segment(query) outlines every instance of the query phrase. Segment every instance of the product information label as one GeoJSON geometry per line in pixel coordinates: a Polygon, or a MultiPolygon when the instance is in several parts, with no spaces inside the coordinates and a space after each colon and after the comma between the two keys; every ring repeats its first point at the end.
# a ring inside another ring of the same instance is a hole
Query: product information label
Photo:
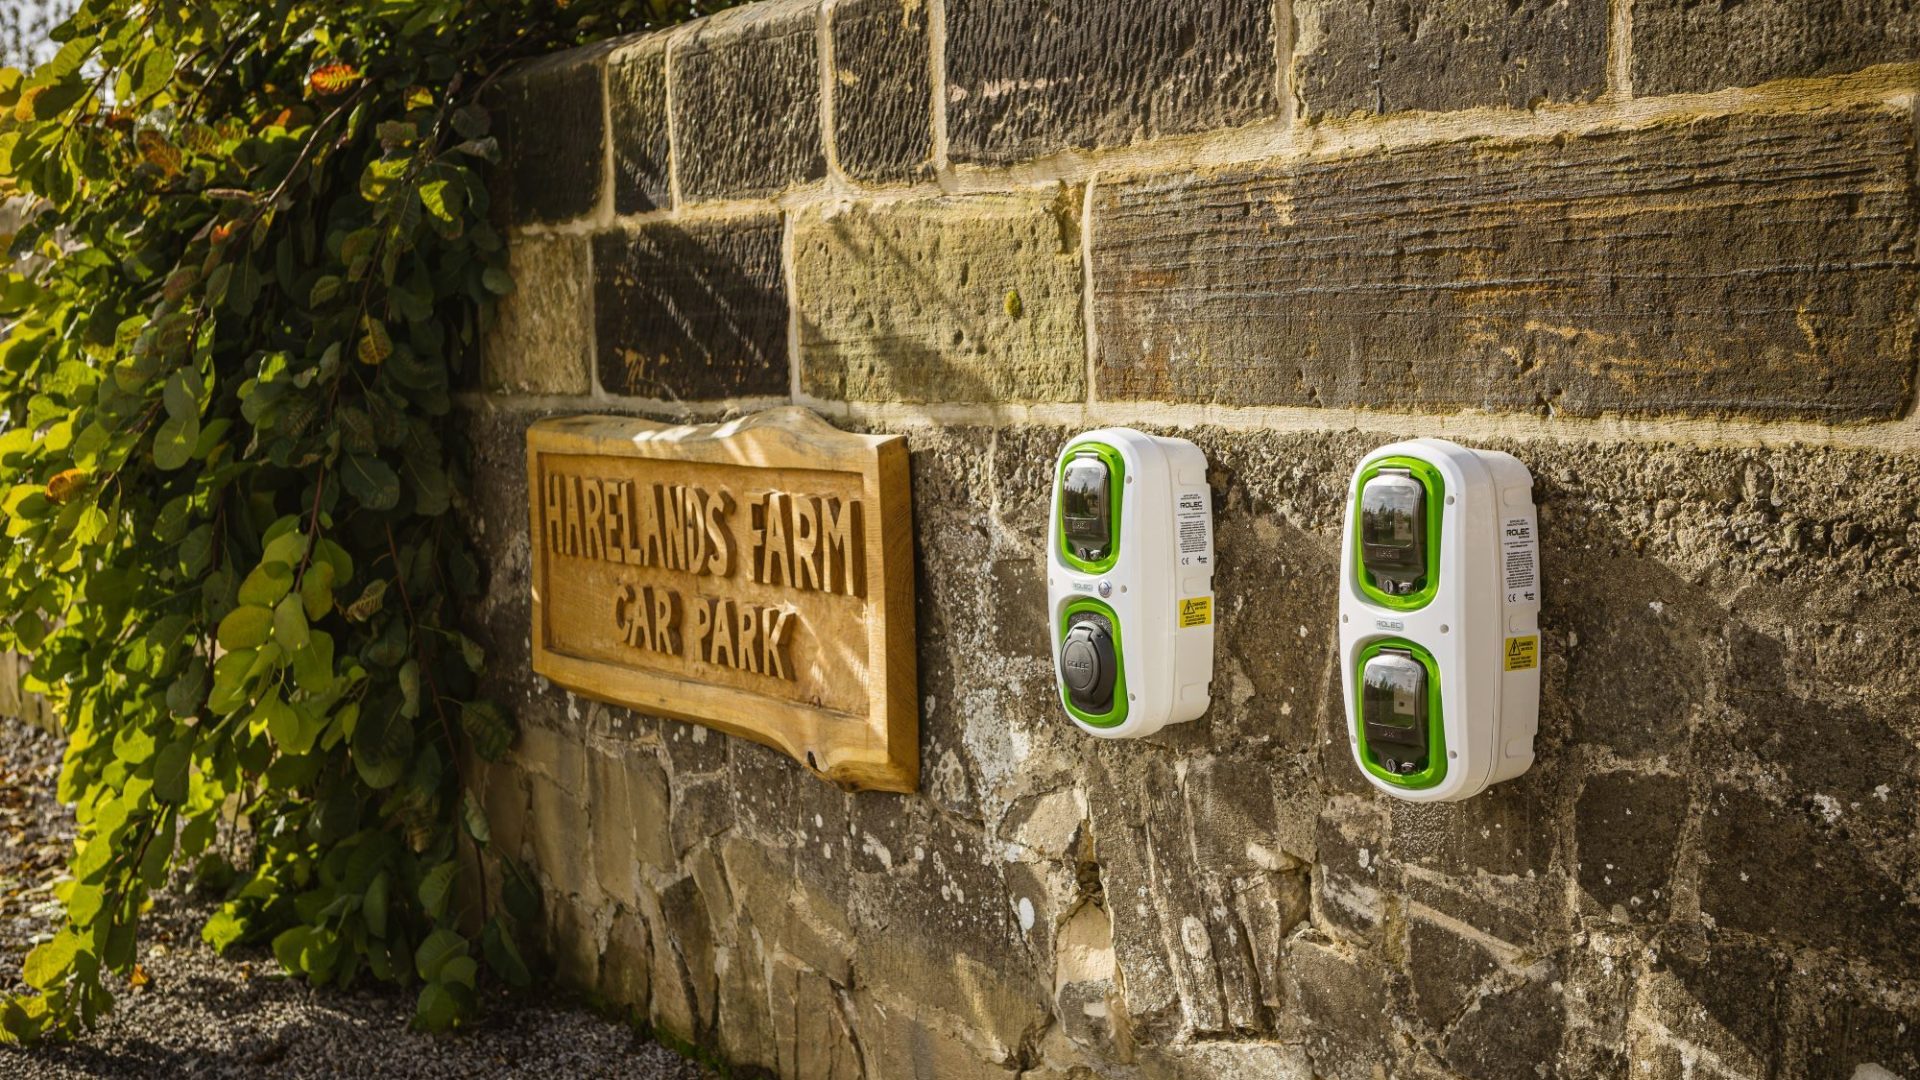
{"type": "Polygon", "coordinates": [[[1207,502],[1207,494],[1203,491],[1188,491],[1179,495],[1176,513],[1176,530],[1179,549],[1179,566],[1184,567],[1208,567],[1210,562],[1211,536],[1211,523],[1207,502]]]}
{"type": "Polygon", "coordinates": [[[1539,598],[1538,571],[1538,552],[1533,519],[1517,516],[1505,520],[1502,531],[1502,549],[1504,584],[1507,604],[1537,602],[1539,598]]]}
{"type": "Polygon", "coordinates": [[[1177,616],[1178,625],[1181,629],[1211,625],[1212,621],[1212,596],[1203,596],[1179,600],[1177,616]]]}
{"type": "Polygon", "coordinates": [[[1505,641],[1504,660],[1504,667],[1507,672],[1532,669],[1538,666],[1538,634],[1508,637],[1505,641]]]}

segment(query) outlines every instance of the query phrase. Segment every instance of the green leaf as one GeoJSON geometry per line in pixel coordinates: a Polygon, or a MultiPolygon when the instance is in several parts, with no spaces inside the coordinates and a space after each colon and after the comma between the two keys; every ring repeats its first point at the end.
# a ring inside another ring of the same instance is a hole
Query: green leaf
{"type": "Polygon", "coordinates": [[[411,722],[394,710],[388,709],[361,713],[352,741],[353,762],[360,777],[371,789],[382,790],[398,782],[405,774],[411,759],[414,745],[414,735],[411,722]]]}
{"type": "Polygon", "coordinates": [[[283,598],[273,612],[273,639],[291,654],[306,648],[310,639],[308,623],[300,597],[290,594],[283,598]]]}
{"type": "Polygon", "coordinates": [[[449,1030],[458,1023],[462,1015],[461,1003],[453,988],[439,982],[428,982],[422,989],[417,1000],[415,1024],[421,1031],[436,1032],[449,1030]]]}
{"type": "Polygon", "coordinates": [[[176,740],[160,750],[154,760],[153,796],[156,800],[166,805],[180,805],[186,801],[189,789],[189,774],[191,762],[191,743],[187,740],[176,740]]]}
{"type": "Polygon", "coordinates": [[[438,980],[445,965],[454,958],[467,956],[469,946],[467,940],[457,932],[442,928],[434,930],[420,945],[415,954],[416,971],[422,979],[432,982],[438,980]]]}
{"type": "Polygon", "coordinates": [[[461,804],[461,819],[469,836],[478,844],[485,845],[490,843],[490,827],[484,811],[471,789],[462,791],[461,804]]]}
{"type": "Polygon", "coordinates": [[[266,642],[273,627],[274,614],[272,609],[255,604],[246,604],[235,608],[222,619],[218,626],[217,639],[222,648],[230,651],[256,648],[266,642]]]}
{"type": "Polygon", "coordinates": [[[264,728],[282,752],[294,755],[305,754],[311,747],[311,738],[303,739],[300,719],[291,705],[276,692],[262,699],[249,719],[250,725],[257,729],[264,728]]]}
{"type": "Polygon", "coordinates": [[[393,352],[393,342],[384,324],[369,317],[363,320],[362,333],[356,349],[356,355],[363,364],[378,365],[385,361],[393,352]]]}
{"type": "Polygon", "coordinates": [[[157,749],[157,743],[153,735],[148,729],[138,726],[129,726],[121,729],[113,741],[114,754],[119,761],[131,765],[138,765],[150,759],[157,749]]]}
{"type": "Polygon", "coordinates": [[[298,528],[298,518],[288,516],[275,523],[268,531],[261,561],[264,564],[283,564],[290,568],[299,564],[308,551],[308,537],[298,528]]]}
{"type": "Polygon", "coordinates": [[[87,926],[92,924],[98,916],[104,904],[105,894],[104,890],[99,884],[83,883],[75,886],[67,897],[67,918],[76,925],[87,926]]]}
{"type": "Polygon", "coordinates": [[[329,565],[334,571],[333,583],[337,585],[350,581],[353,575],[353,560],[344,548],[332,540],[323,538],[315,548],[315,561],[329,565]]]}
{"type": "Polygon", "coordinates": [[[190,461],[200,436],[200,426],[197,416],[171,416],[161,424],[155,435],[153,446],[153,457],[157,468],[167,471],[180,469],[190,461]]]}
{"type": "Polygon", "coordinates": [[[446,914],[458,868],[455,862],[448,860],[437,865],[422,878],[418,893],[421,904],[429,916],[437,920],[446,914]]]}
{"type": "Polygon", "coordinates": [[[199,389],[198,380],[189,370],[183,369],[173,373],[166,382],[163,394],[163,402],[166,413],[172,418],[199,418],[200,412],[198,399],[199,389]]]}
{"type": "Polygon", "coordinates": [[[498,295],[506,295],[512,292],[514,288],[514,283],[510,273],[505,268],[496,265],[487,267],[482,274],[482,284],[491,292],[498,295]]]}
{"type": "Polygon", "coordinates": [[[246,677],[256,659],[256,651],[250,649],[227,653],[214,662],[213,683],[208,702],[209,709],[217,716],[226,716],[237,710],[248,701],[246,677]]]}
{"type": "Polygon", "coordinates": [[[333,275],[325,275],[315,281],[309,296],[309,304],[313,307],[320,307],[339,294],[343,283],[340,277],[333,275]]]}
{"type": "Polygon", "coordinates": [[[224,907],[209,918],[202,930],[202,939],[219,953],[223,953],[229,947],[244,939],[248,933],[246,925],[232,908],[224,907]]]}
{"type": "Polygon", "coordinates": [[[196,656],[190,660],[180,676],[168,687],[166,698],[169,715],[177,719],[185,719],[195,716],[206,701],[211,675],[209,667],[203,658],[196,656]]]}
{"type": "Polygon", "coordinates": [[[475,750],[486,761],[498,761],[504,756],[514,740],[516,732],[513,723],[497,705],[489,701],[468,702],[461,706],[461,723],[475,750]]]}
{"type": "Polygon", "coordinates": [[[134,89],[134,97],[144,99],[155,95],[165,88],[174,73],[176,62],[175,55],[168,49],[155,47],[147,51],[139,66],[139,77],[134,89]]]}
{"type": "Polygon", "coordinates": [[[510,932],[500,917],[496,916],[487,923],[482,935],[482,950],[488,966],[500,979],[517,988],[528,988],[532,982],[532,976],[510,932]]]}
{"type": "Polygon", "coordinates": [[[271,946],[274,956],[284,969],[292,973],[303,973],[306,969],[302,960],[315,931],[313,927],[301,925],[284,930],[273,939],[271,946]]]}
{"type": "Polygon", "coordinates": [[[341,475],[346,488],[362,506],[369,510],[382,511],[391,509],[398,504],[400,492],[399,480],[394,470],[378,457],[367,455],[351,455],[342,462],[341,475]]]}
{"type": "Polygon", "coordinates": [[[334,571],[330,563],[320,562],[309,566],[300,583],[300,593],[305,614],[310,621],[320,619],[331,611],[334,603],[332,589],[334,571]]]}
{"type": "Polygon", "coordinates": [[[324,694],[332,689],[336,677],[333,669],[334,647],[332,636],[323,631],[311,631],[307,645],[293,654],[292,662],[296,683],[300,689],[310,694],[324,694]]]}
{"type": "MultiPolygon", "coordinates": [[[[157,889],[165,884],[175,847],[175,828],[173,815],[169,814],[163,816],[156,829],[153,839],[149,842],[139,867],[140,879],[150,889],[157,889]]],[[[125,964],[117,963],[111,949],[108,958],[110,965],[123,969],[125,964]]],[[[132,946],[130,940],[127,946],[127,963],[131,963],[132,946]]]]}
{"type": "Polygon", "coordinates": [[[478,962],[470,956],[460,956],[449,960],[441,969],[439,981],[451,985],[458,985],[470,990],[474,988],[478,972],[478,962]]]}
{"type": "Polygon", "coordinates": [[[420,713],[420,670],[417,660],[409,660],[402,665],[397,675],[397,681],[402,693],[402,702],[401,715],[409,719],[417,718],[420,713]]]}
{"type": "Polygon", "coordinates": [[[81,940],[70,931],[63,930],[52,939],[34,948],[24,962],[22,976],[29,985],[42,990],[51,989],[65,978],[77,960],[80,950],[81,940]]]}
{"type": "Polygon", "coordinates": [[[370,933],[377,937],[383,938],[387,936],[390,875],[382,870],[369,885],[365,893],[362,908],[362,915],[370,933]]]}
{"type": "Polygon", "coordinates": [[[187,534],[186,539],[180,541],[180,572],[191,578],[196,578],[213,563],[213,525],[202,525],[187,534]]]}
{"type": "Polygon", "coordinates": [[[87,94],[88,82],[72,74],[46,87],[32,99],[32,111],[34,119],[43,121],[55,118],[80,101],[87,94]]]}
{"type": "Polygon", "coordinates": [[[428,182],[421,185],[419,192],[422,204],[430,215],[437,220],[449,222],[457,220],[458,208],[449,205],[448,192],[450,182],[443,179],[428,182]]]}
{"type": "Polygon", "coordinates": [[[293,580],[293,572],[287,564],[279,561],[264,562],[253,570],[241,584],[237,598],[241,604],[271,607],[290,591],[293,580]]]}

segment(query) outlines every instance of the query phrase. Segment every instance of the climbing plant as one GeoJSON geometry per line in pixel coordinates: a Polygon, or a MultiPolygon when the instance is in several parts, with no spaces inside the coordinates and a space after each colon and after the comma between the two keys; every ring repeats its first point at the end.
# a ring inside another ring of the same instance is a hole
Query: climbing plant
{"type": "Polygon", "coordinates": [[[0,69],[0,183],[38,209],[10,243],[13,266],[0,295],[0,505],[0,645],[32,656],[31,682],[56,700],[69,736],[59,794],[75,805],[79,829],[58,932],[25,958],[27,993],[0,1002],[0,1036],[18,1041],[76,1033],[96,1022],[137,960],[142,913],[177,870],[226,893],[203,933],[214,946],[267,942],[281,964],[317,984],[345,985],[365,976],[418,987],[417,1024],[446,1029],[472,1014],[483,969],[509,984],[529,981],[514,930],[537,913],[538,894],[508,859],[495,911],[461,870],[489,840],[462,763],[500,756],[515,735],[509,715],[478,695],[483,649],[460,631],[460,610],[481,580],[456,516],[467,481],[451,392],[473,357],[493,299],[513,289],[484,178],[501,153],[488,91],[517,58],[687,17],[708,5],[675,0],[84,0],[53,35],[58,55],[29,73],[0,69]]]}

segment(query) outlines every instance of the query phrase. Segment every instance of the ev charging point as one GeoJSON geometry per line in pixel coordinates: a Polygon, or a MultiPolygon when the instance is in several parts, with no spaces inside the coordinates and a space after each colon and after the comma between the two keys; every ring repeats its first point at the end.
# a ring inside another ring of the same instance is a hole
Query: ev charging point
{"type": "Polygon", "coordinates": [[[1410,801],[1458,801],[1525,772],[1531,765],[1538,722],[1540,574],[1531,473],[1519,460],[1504,452],[1468,449],[1443,440],[1423,439],[1383,446],[1362,460],[1351,481],[1342,547],[1339,638],[1349,740],[1356,764],[1375,788],[1410,801]]]}
{"type": "Polygon", "coordinates": [[[1131,429],[1110,427],[1069,439],[1057,462],[1049,534],[1049,627],[1061,704],[1079,729],[1101,738],[1135,738],[1199,717],[1208,708],[1214,647],[1212,506],[1204,454],[1188,440],[1147,435],[1131,429]]]}

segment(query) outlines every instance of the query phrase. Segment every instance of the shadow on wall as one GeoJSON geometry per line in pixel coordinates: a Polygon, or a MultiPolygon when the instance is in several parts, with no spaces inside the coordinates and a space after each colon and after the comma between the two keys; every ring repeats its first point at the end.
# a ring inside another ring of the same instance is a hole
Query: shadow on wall
{"type": "Polygon", "coordinates": [[[722,399],[745,396],[786,396],[790,389],[787,364],[788,320],[781,255],[783,227],[777,214],[726,224],[646,225],[632,231],[599,234],[593,239],[594,305],[600,383],[608,393],[670,401],[722,399]]]}

